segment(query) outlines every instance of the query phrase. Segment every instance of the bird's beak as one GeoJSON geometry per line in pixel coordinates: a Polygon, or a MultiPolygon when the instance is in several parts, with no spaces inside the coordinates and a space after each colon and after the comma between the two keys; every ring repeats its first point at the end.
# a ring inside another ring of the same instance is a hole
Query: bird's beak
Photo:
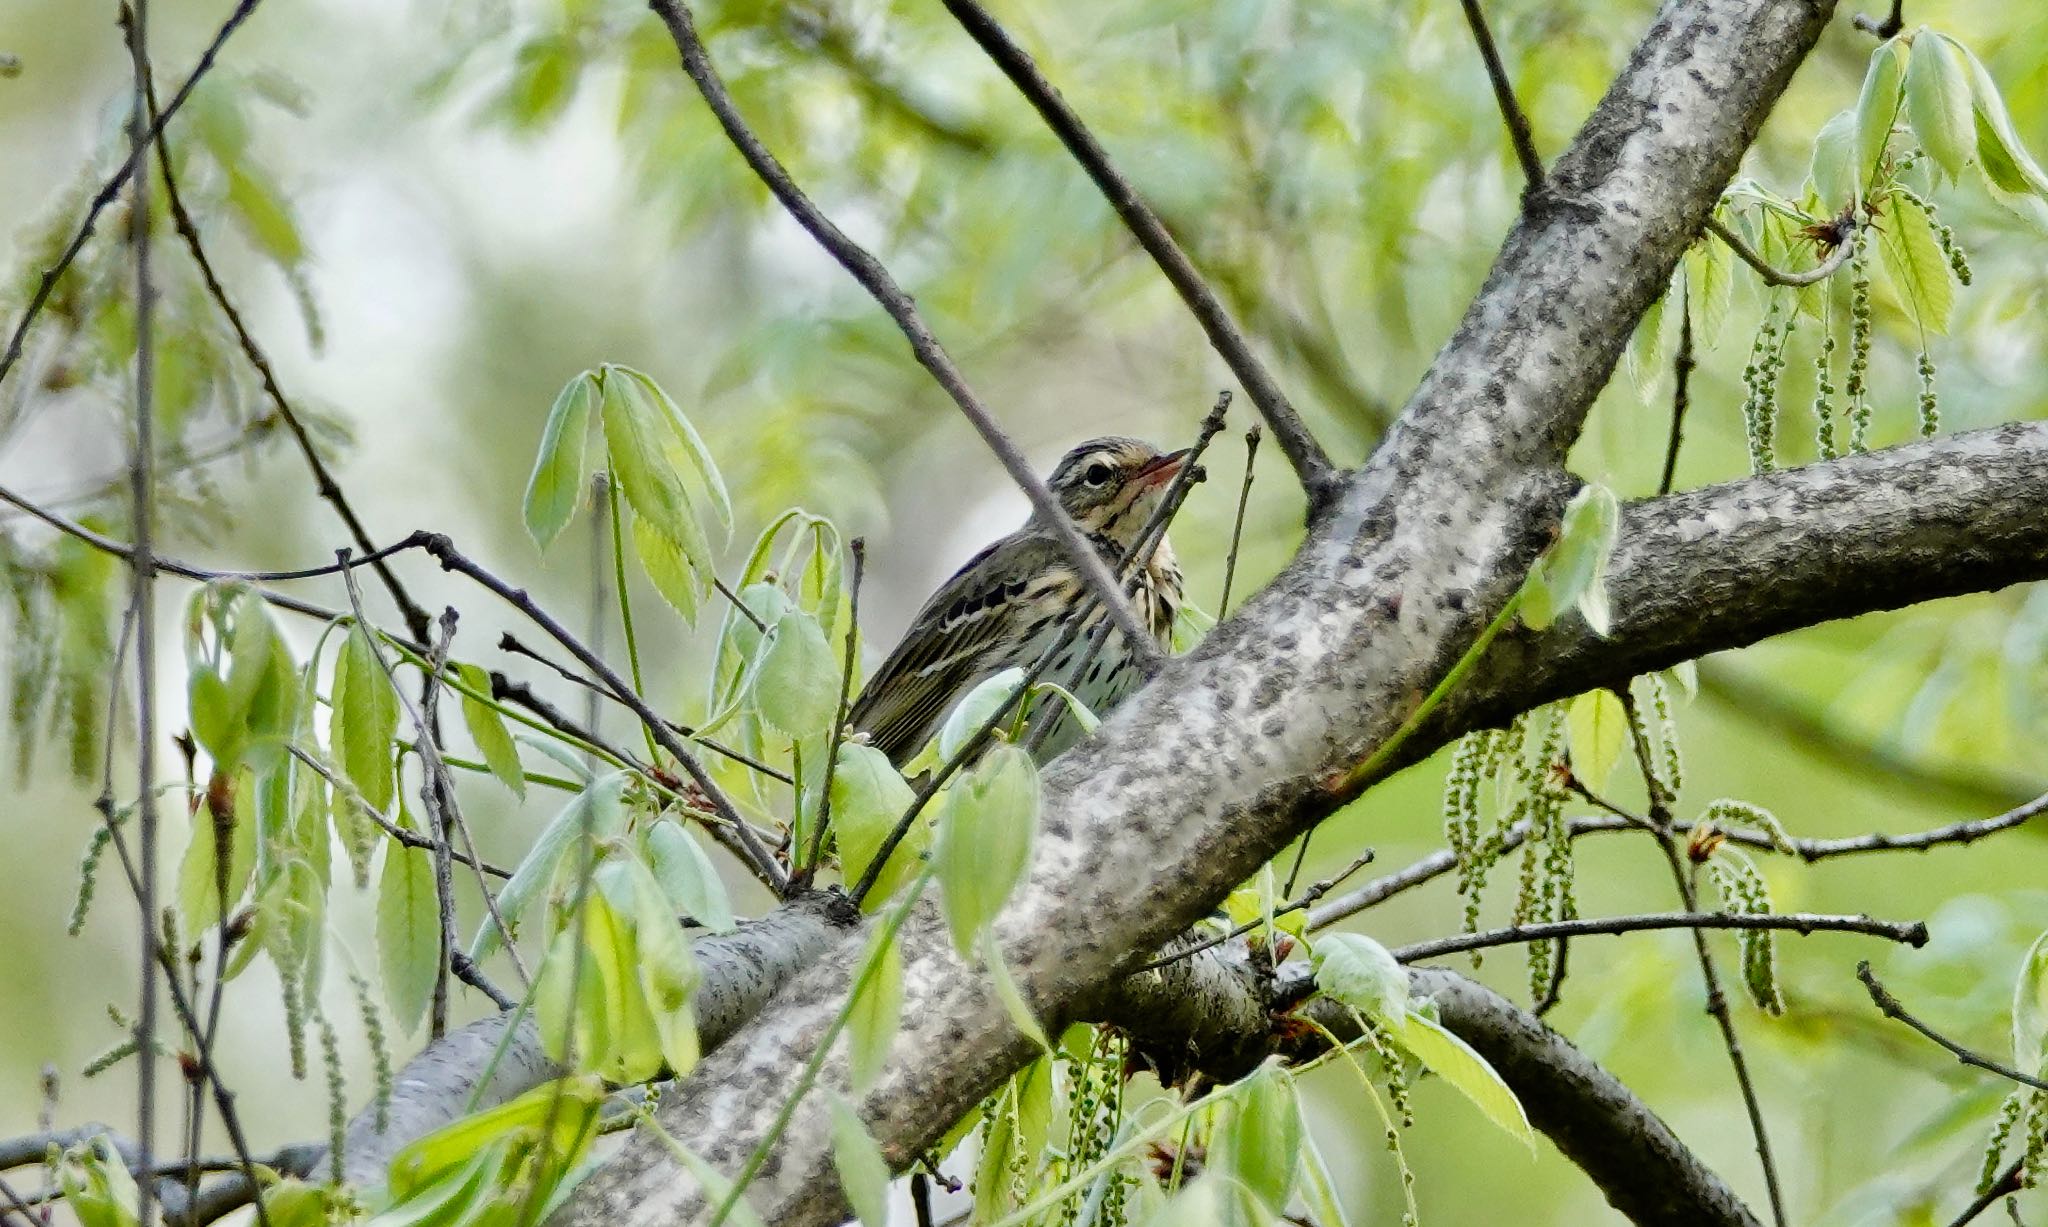
{"type": "Polygon", "coordinates": [[[1191,449],[1182,449],[1177,451],[1161,455],[1146,463],[1135,475],[1136,483],[1148,486],[1158,485],[1162,486],[1177,474],[1186,460],[1191,449]]]}

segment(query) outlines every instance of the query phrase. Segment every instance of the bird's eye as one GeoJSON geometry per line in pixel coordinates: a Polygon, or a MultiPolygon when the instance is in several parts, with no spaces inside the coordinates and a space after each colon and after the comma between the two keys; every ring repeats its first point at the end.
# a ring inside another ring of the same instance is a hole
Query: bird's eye
{"type": "Polygon", "coordinates": [[[1098,461],[1091,464],[1084,472],[1084,481],[1091,486],[1101,486],[1107,484],[1111,478],[1112,472],[1111,466],[1104,462],[1098,461]]]}

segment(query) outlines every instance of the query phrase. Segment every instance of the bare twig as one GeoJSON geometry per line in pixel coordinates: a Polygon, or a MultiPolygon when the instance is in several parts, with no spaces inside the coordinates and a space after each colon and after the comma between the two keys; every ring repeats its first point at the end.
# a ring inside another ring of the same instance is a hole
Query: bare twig
{"type": "Polygon", "coordinates": [[[1911,1013],[1878,980],[1868,960],[1858,963],[1857,974],[1877,1009],[1886,1016],[1904,1024],[1954,1056],[1961,1064],[1984,1070],[2038,1091],[2048,1092],[2048,1080],[2028,1074],[1978,1053],[1941,1033],[1911,1013]]]}
{"type": "MultiPolygon", "coordinates": [[[[406,847],[432,851],[436,844],[431,838],[399,826],[374,808],[364,805],[360,810],[389,837],[406,847]]],[[[287,749],[299,761],[320,776],[332,787],[346,787],[345,782],[325,764],[298,745],[292,745],[287,749]]],[[[458,852],[452,854],[454,860],[484,874],[501,879],[510,879],[511,871],[490,862],[458,852]]]]}
{"type": "Polygon", "coordinates": [[[1236,376],[1292,464],[1307,495],[1312,518],[1322,512],[1337,491],[1337,469],[1243,335],[1227,309],[1134,185],[1116,169],[1104,148],[1031,58],[976,0],[945,0],[946,8],[1027,99],[1094,182],[1139,243],[1154,260],[1203,329],[1217,353],[1236,376]]]}
{"type": "Polygon", "coordinates": [[[780,896],[787,893],[788,878],[756,838],[750,826],[680,738],[656,712],[626,684],[617,673],[521,589],[517,589],[462,554],[444,534],[429,534],[423,546],[445,569],[465,575],[533,621],[616,694],[650,730],[661,747],[676,759],[721,817],[730,824],[752,869],[780,896]]]}
{"type": "MultiPolygon", "coordinates": [[[[819,805],[808,854],[802,866],[792,877],[792,891],[802,892],[809,889],[815,877],[831,812],[832,791],[840,749],[845,734],[858,642],[859,601],[865,564],[865,542],[861,537],[851,540],[852,570],[849,603],[849,623],[845,634],[841,681],[833,726],[828,745],[819,805]]],[[[802,798],[797,797],[797,805],[801,808],[802,798]]]]}
{"type": "MultiPolygon", "coordinates": [[[[92,234],[101,213],[115,199],[137,167],[144,164],[147,144],[185,103],[200,80],[210,71],[227,40],[253,11],[260,0],[241,0],[221,25],[193,68],[145,135],[139,124],[131,135],[129,155],[95,193],[80,224],[57,261],[44,271],[36,290],[0,356],[0,385],[18,362],[27,333],[49,299],[59,279],[72,264],[92,234]]],[[[138,68],[138,100],[147,72],[146,65],[138,68]]]]}
{"type": "Polygon", "coordinates": [[[1225,571],[1216,614],[1219,620],[1227,615],[1237,566],[1250,493],[1254,478],[1254,461],[1262,435],[1260,426],[1255,424],[1246,430],[1245,439],[1246,448],[1244,474],[1236,507],[1230,541],[1225,563],[1225,571]]]}
{"type": "Polygon", "coordinates": [[[1680,295],[1681,307],[1681,330],[1679,346],[1673,362],[1674,381],[1669,439],[1658,491],[1660,496],[1671,493],[1682,440],[1682,428],[1689,406],[1689,379],[1696,366],[1694,350],[1694,335],[1689,303],[1689,287],[1682,287],[1680,295]]]}
{"type": "Polygon", "coordinates": [[[1917,947],[1929,940],[1925,923],[1879,920],[1872,917],[1807,913],[1743,914],[1688,911],[1535,923],[1445,937],[1394,948],[1390,951],[1398,961],[1413,962],[1477,949],[1578,936],[1611,935],[1650,930],[1685,929],[1787,930],[1805,935],[1817,932],[1847,932],[1874,936],[1917,947]]]}
{"type": "MultiPolygon", "coordinates": [[[[1842,240],[1813,269],[1800,272],[1789,272],[1778,269],[1753,248],[1735,231],[1710,214],[1704,220],[1704,228],[1725,243],[1735,255],[1748,265],[1767,283],[1775,286],[1796,288],[1815,284],[1830,277],[1847,262],[1854,249],[1853,235],[1842,240]]],[[[1852,230],[1855,224],[1852,217],[1850,223],[1852,230]]]]}
{"type": "Polygon", "coordinates": [[[1462,0],[1463,10],[1482,58],[1515,153],[1525,177],[1524,197],[1540,188],[1546,179],[1543,164],[1535,148],[1530,124],[1514,93],[1512,85],[1478,0],[1462,0]]]}
{"type": "Polygon", "coordinates": [[[649,0],[650,7],[668,28],[684,68],[736,149],[794,219],[871,294],[904,334],[916,358],[951,397],[1032,504],[1035,514],[1045,523],[1095,595],[1127,637],[1147,677],[1155,672],[1163,656],[1145,633],[1100,553],[1089,543],[1018,448],[971,389],[910,298],[881,263],[822,213],[747,125],[710,60],[687,7],[678,0],[649,0]]]}
{"type": "Polygon", "coordinates": [[[1903,0],[1893,0],[1888,17],[1881,20],[1874,19],[1864,14],[1858,13],[1852,18],[1852,24],[1858,29],[1880,39],[1889,39],[1900,33],[1904,27],[1903,10],[1903,0]]]}
{"type": "Polygon", "coordinates": [[[1270,919],[1308,909],[1331,890],[1374,859],[1374,852],[1369,849],[1340,872],[1327,879],[1315,882],[1298,898],[1274,909],[1270,916],[1262,916],[1195,944],[1177,948],[1136,968],[1132,974],[1153,971],[1172,963],[1195,955],[1248,933],[1267,924],[1270,919]]]}
{"type": "Polygon", "coordinates": [[[1999,1200],[2018,1192],[2025,1187],[2023,1161],[2015,1161],[1996,1177],[1988,1188],[1983,1191],[1950,1222],[1949,1227],[1964,1227],[1999,1200]]]}

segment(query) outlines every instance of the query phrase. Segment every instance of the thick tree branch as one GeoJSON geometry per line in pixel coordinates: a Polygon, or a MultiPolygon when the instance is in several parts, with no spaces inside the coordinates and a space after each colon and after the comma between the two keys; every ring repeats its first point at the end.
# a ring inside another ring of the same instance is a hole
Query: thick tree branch
{"type": "MultiPolygon", "coordinates": [[[[1508,239],[1487,284],[1367,469],[1352,478],[1285,573],[1046,772],[1044,823],[1031,875],[997,927],[1005,958],[1028,1002],[1055,1020],[1144,951],[1182,930],[1294,837],[1368,782],[1348,773],[1397,727],[1512,594],[1569,491],[1556,467],[1642,312],[1657,294],[1832,7],[1803,0],[1672,0],[1508,239]]],[[[929,915],[919,914],[904,928],[904,1026],[862,1116],[899,1166],[930,1143],[1030,1054],[979,970],[961,965],[929,915]]],[[[720,1171],[736,1172],[780,1116],[781,1098],[759,1094],[811,1052],[836,1018],[860,943],[848,939],[786,989],[776,1009],[704,1061],[656,1110],[671,1136],[720,1171]]],[[[689,1221],[703,1211],[701,1196],[661,1141],[636,1133],[607,1169],[579,1188],[560,1218],[577,1225],[689,1221]]],[[[843,1216],[822,1096],[796,1111],[748,1194],[756,1209],[777,1225],[835,1222],[843,1216]]],[[[838,1059],[824,1068],[828,1084],[846,1085],[838,1059]]]]}

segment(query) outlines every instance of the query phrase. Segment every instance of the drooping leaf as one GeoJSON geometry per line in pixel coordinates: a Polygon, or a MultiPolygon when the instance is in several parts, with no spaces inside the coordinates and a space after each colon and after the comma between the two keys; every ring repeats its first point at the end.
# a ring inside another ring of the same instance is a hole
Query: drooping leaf
{"type": "Polygon", "coordinates": [[[709,573],[715,564],[711,544],[670,453],[671,432],[660,404],[649,397],[641,381],[613,373],[613,368],[606,368],[599,406],[611,472],[637,516],[645,521],[662,537],[675,544],[692,566],[709,573]]]}
{"type": "Polygon", "coordinates": [[[1316,941],[1311,968],[1319,991],[1379,1022],[1390,1024],[1407,1013],[1409,998],[1408,978],[1404,970],[1383,945],[1361,934],[1342,932],[1323,935],[1316,941]]]}
{"type": "Polygon", "coordinates": [[[708,448],[688,418],[662,388],[648,375],[629,367],[610,365],[606,368],[607,381],[622,376],[629,386],[629,394],[644,395],[661,411],[657,419],[666,426],[665,455],[680,467],[685,464],[695,473],[710,499],[715,515],[725,531],[730,532],[733,522],[731,499],[723,479],[708,448]]]}
{"type": "Polygon", "coordinates": [[[1540,557],[1522,591],[1521,619],[1534,630],[1547,628],[1566,610],[1576,606],[1594,632],[1604,635],[1610,622],[1605,583],[1608,560],[1618,533],[1619,505],[1611,489],[1592,483],[1579,490],[1566,508],[1558,540],[1540,557]]]}
{"type": "MultiPolygon", "coordinates": [[[[841,745],[833,777],[831,800],[832,825],[845,881],[858,882],[879,852],[883,842],[915,800],[914,791],[881,751],[866,745],[849,742],[841,745]]],[[[863,900],[863,910],[872,911],[880,907],[894,891],[916,872],[917,863],[930,841],[929,825],[922,821],[914,823],[863,900]]]]}
{"type": "Polygon", "coordinates": [[[2021,1071],[2038,1076],[2048,1069],[2048,932],[2044,932],[2029,948],[2015,982],[2012,1017],[2014,1064],[2021,1071]]]}
{"type": "Polygon", "coordinates": [[[1490,1064],[1459,1037],[1419,1010],[1409,1010],[1400,1016],[1396,1036],[1401,1045],[1472,1101],[1493,1123],[1534,1150],[1534,1135],[1518,1099],[1490,1064]]]}
{"type": "Polygon", "coordinates": [[[1013,1024],[1049,1055],[1053,1050],[1043,1026],[1011,973],[990,931],[983,929],[980,944],[981,956],[998,996],[1013,1024]]]}
{"type": "Polygon", "coordinates": [[[1860,202],[1864,169],[1859,160],[1856,111],[1845,110],[1838,113],[1823,126],[1815,139],[1811,167],[1812,182],[1824,209],[1832,213],[1860,202]]]}
{"type": "Polygon", "coordinates": [[[885,926],[876,928],[861,963],[864,977],[855,990],[848,1018],[849,1074],[854,1090],[864,1090],[871,1085],[894,1040],[901,1019],[903,966],[900,947],[885,926]]]}
{"type": "Polygon", "coordinates": [[[2048,177],[2018,135],[1997,85],[1981,61],[1967,47],[1944,36],[1935,36],[1963,59],[1969,73],[1971,105],[1974,115],[1975,147],[1981,167],[1996,189],[2010,193],[2026,193],[2048,201],[2048,177]]]}
{"type": "Polygon", "coordinates": [[[619,861],[631,874],[633,889],[632,921],[639,986],[659,1034],[662,1057],[671,1076],[681,1076],[693,1068],[701,1051],[691,1002],[702,976],[679,923],[669,907],[665,892],[646,868],[633,859],[619,861]]]}
{"type": "Polygon", "coordinates": [[[378,661],[370,636],[360,624],[351,627],[341,649],[336,666],[333,725],[329,737],[342,770],[373,810],[386,810],[394,798],[393,757],[399,710],[398,698],[378,661]]]}
{"type": "Polygon", "coordinates": [[[1284,1209],[1293,1189],[1298,1168],[1303,1131],[1300,1109],[1291,1077],[1276,1065],[1268,1065],[1253,1074],[1231,1092],[1232,1110],[1225,1126],[1222,1149],[1227,1170],[1267,1207],[1277,1212],[1284,1209]]]}
{"type": "Polygon", "coordinates": [[[1915,36],[1905,80],[1906,110],[1916,136],[1938,166],[1951,177],[1958,176],[1971,159],[1976,147],[1970,75],[1954,43],[1923,28],[1915,36]]]}
{"type": "MultiPolygon", "coordinates": [[[[196,935],[220,921],[221,881],[213,796],[208,798],[192,816],[192,838],[180,863],[178,901],[181,918],[188,931],[196,935]]],[[[230,813],[228,824],[230,835],[226,869],[226,898],[230,908],[241,897],[253,873],[256,848],[256,825],[251,814],[230,813]]],[[[232,805],[238,792],[227,791],[224,798],[232,805]]],[[[245,781],[248,777],[245,771],[240,778],[245,781]]]]}
{"type": "Polygon", "coordinates": [[[1687,251],[1684,264],[1696,345],[1709,349],[1717,344],[1728,317],[1732,301],[1733,276],[1732,257],[1725,244],[1713,237],[1694,244],[1687,251]]]}
{"type": "Polygon", "coordinates": [[[1593,790],[1603,789],[1630,736],[1629,720],[1623,705],[1612,691],[1603,688],[1582,694],[1572,700],[1567,712],[1567,725],[1573,774],[1593,790]]]}
{"type": "Polygon", "coordinates": [[[941,760],[949,760],[959,753],[971,736],[999,710],[1005,706],[1023,683],[1025,670],[1013,667],[999,672],[980,683],[956,703],[944,722],[938,735],[938,752],[941,760]]]}
{"type": "Polygon", "coordinates": [[[1038,816],[1039,782],[1036,765],[1023,748],[1005,742],[995,746],[948,791],[935,858],[943,911],[956,949],[965,957],[975,948],[979,935],[992,924],[1027,870],[1038,816]]]}
{"type": "Polygon", "coordinates": [[[1891,196],[1890,226],[1880,233],[1879,251],[1888,275],[1915,318],[1932,334],[1946,334],[1954,302],[1952,271],[1927,212],[1919,203],[1902,193],[1891,196]]]}
{"type": "Polygon", "coordinates": [[[376,940],[386,995],[394,1020],[407,1031],[415,1031],[426,1014],[439,973],[442,950],[439,907],[432,856],[427,850],[407,847],[394,840],[388,844],[377,892],[376,940]]]}
{"type": "Polygon", "coordinates": [[[665,535],[651,520],[635,516],[631,528],[635,551],[645,573],[659,595],[687,622],[693,624],[702,604],[704,593],[710,586],[705,573],[692,567],[679,544],[665,535]]]}
{"type": "Polygon", "coordinates": [[[673,905],[710,932],[723,933],[734,929],[735,920],[728,892],[712,861],[692,836],[675,821],[659,821],[649,827],[645,836],[651,871],[673,905]]]}
{"type": "Polygon", "coordinates": [[[865,1125],[849,1104],[835,1094],[830,1101],[834,1164],[849,1202],[863,1227],[889,1227],[887,1191],[891,1176],[887,1164],[865,1125]]]}
{"type": "Polygon", "coordinates": [[[1895,36],[1881,44],[1872,55],[1859,96],[1856,114],[1859,165],[1866,176],[1874,170],[1883,154],[1902,101],[1902,85],[1906,69],[1909,45],[1904,39],[1895,36]]]}
{"type": "Polygon", "coordinates": [[[595,377],[588,370],[571,379],[557,396],[547,419],[541,443],[523,500],[524,521],[529,534],[543,550],[551,545],[573,517],[584,493],[585,461],[590,417],[599,397],[595,377]]]}
{"type": "MultiPolygon", "coordinates": [[[[599,841],[617,835],[626,823],[622,798],[627,776],[615,771],[595,780],[549,821],[496,897],[498,909],[508,925],[516,929],[522,916],[552,879],[563,857],[586,828],[599,841]]],[[[499,936],[494,925],[486,922],[469,945],[470,958],[480,960],[499,947],[499,936]]]]}
{"type": "Polygon", "coordinates": [[[836,716],[842,666],[832,650],[816,617],[803,609],[792,609],[773,625],[767,649],[753,688],[758,708],[771,725],[791,735],[811,734],[828,728],[836,716]]]}

